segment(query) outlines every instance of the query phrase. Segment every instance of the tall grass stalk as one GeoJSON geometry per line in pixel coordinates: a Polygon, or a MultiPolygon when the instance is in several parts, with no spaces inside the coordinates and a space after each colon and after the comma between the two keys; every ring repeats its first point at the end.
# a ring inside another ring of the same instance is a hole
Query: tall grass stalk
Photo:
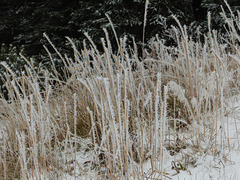
{"type": "Polygon", "coordinates": [[[142,46],[143,56],[144,54],[144,50],[145,46],[144,48],[145,44],[145,32],[147,21],[147,13],[149,2],[149,0],[146,0],[145,3],[144,19],[143,22],[143,33],[142,42],[142,46]]]}

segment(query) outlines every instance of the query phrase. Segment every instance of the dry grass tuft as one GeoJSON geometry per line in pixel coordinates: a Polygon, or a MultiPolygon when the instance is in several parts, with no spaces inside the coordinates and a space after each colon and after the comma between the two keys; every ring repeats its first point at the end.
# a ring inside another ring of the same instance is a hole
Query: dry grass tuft
{"type": "Polygon", "coordinates": [[[157,37],[149,43],[150,52],[145,51],[144,58],[140,60],[135,45],[133,49],[126,48],[126,38],[117,40],[119,46],[117,53],[113,53],[106,29],[106,39],[101,39],[104,52],[99,52],[90,37],[86,35],[90,43],[88,49],[84,43],[84,49],[78,51],[69,37],[75,55],[73,59],[61,55],[46,35],[45,36],[57,53],[64,64],[65,76],[66,81],[62,81],[58,73],[52,74],[43,70],[37,72],[31,65],[18,77],[3,63],[8,72],[5,77],[5,86],[8,91],[8,99],[0,97],[0,116],[2,124],[0,146],[0,179],[23,179],[66,178],[68,174],[76,178],[93,170],[97,173],[98,178],[119,179],[141,179],[145,177],[144,170],[144,163],[149,159],[151,163],[152,173],[160,172],[159,178],[165,177],[163,166],[165,149],[171,150],[171,154],[176,154],[188,145],[196,152],[206,152],[202,144],[206,139],[210,139],[207,146],[212,155],[225,148],[224,141],[227,137],[222,129],[219,133],[219,128],[224,126],[225,107],[226,99],[239,92],[239,68],[240,58],[238,41],[240,37],[234,23],[239,23],[240,17],[233,16],[231,21],[226,19],[229,28],[228,37],[224,37],[209,27],[209,33],[205,35],[204,42],[194,42],[177,20],[179,27],[173,27],[177,42],[177,47],[168,47],[157,37]],[[85,151],[92,151],[92,159],[83,164],[91,164],[89,169],[80,166],[77,160],[77,151],[83,147],[82,142],[90,137],[88,146],[85,151]],[[188,132],[191,144],[185,142],[183,138],[179,136],[180,132],[188,132]],[[217,144],[217,138],[222,138],[222,145],[217,144]],[[218,119],[223,120],[218,125],[218,119]]]}

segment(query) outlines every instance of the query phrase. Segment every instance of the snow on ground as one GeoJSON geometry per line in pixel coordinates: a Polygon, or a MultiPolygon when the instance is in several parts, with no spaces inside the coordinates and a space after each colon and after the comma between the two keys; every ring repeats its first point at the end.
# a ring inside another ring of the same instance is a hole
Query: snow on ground
{"type": "MultiPolygon", "coordinates": [[[[236,102],[236,97],[230,100],[228,105],[226,108],[226,112],[229,112],[225,116],[223,126],[223,139],[221,142],[221,135],[218,135],[217,141],[216,143],[219,148],[215,156],[211,155],[211,149],[208,144],[211,141],[205,140],[206,144],[205,146],[206,148],[204,153],[197,153],[190,158],[194,159],[195,157],[195,161],[191,161],[194,163],[188,165],[187,170],[179,170],[178,172],[172,167],[171,163],[176,162],[181,159],[181,154],[187,153],[192,151],[192,149],[185,149],[181,150],[178,154],[174,156],[170,156],[166,153],[165,157],[166,161],[164,162],[165,168],[164,172],[167,174],[163,179],[182,180],[240,180],[240,138],[239,140],[240,132],[240,97],[237,97],[238,100],[236,102]]],[[[220,118],[217,124],[221,125],[220,118]]],[[[146,166],[150,166],[147,163],[146,166]]]]}
{"type": "MultiPolygon", "coordinates": [[[[222,125],[220,118],[218,121],[219,127],[223,126],[222,128],[223,136],[221,141],[221,135],[217,136],[216,146],[218,147],[217,152],[215,156],[211,154],[212,148],[210,147],[213,143],[208,139],[202,140],[207,144],[202,144],[203,149],[202,152],[193,151],[195,150],[190,147],[181,150],[175,155],[171,156],[168,150],[164,149],[163,172],[163,179],[170,180],[168,179],[175,180],[240,180],[240,139],[237,137],[240,136],[240,132],[239,128],[240,124],[240,97],[237,97],[238,101],[236,101],[236,98],[232,98],[226,108],[226,112],[229,112],[225,116],[224,122],[222,125]],[[181,168],[182,163],[185,156],[189,153],[189,157],[186,169],[181,168]]],[[[150,159],[144,165],[144,169],[145,179],[160,179],[161,175],[158,171],[153,172],[152,169],[150,159]]],[[[77,158],[79,163],[79,167],[83,167],[87,165],[86,161],[87,162],[91,160],[91,155],[89,151],[87,154],[80,153],[77,158]]],[[[84,176],[84,174],[81,175],[81,179],[95,179],[94,172],[87,172],[84,176]]],[[[64,178],[70,179],[74,179],[74,177],[68,175],[64,178]]],[[[189,135],[182,135],[186,138],[189,135]]]]}
{"type": "MultiPolygon", "coordinates": [[[[164,149],[163,172],[162,176],[164,180],[240,180],[240,140],[238,136],[240,136],[240,97],[237,97],[238,101],[234,98],[230,100],[225,112],[229,112],[225,115],[224,124],[221,124],[220,119],[218,123],[222,127],[224,136],[221,142],[221,136],[219,135],[216,142],[218,148],[216,155],[212,155],[212,148],[210,147],[213,143],[208,139],[203,140],[202,148],[204,147],[202,151],[197,151],[192,147],[183,148],[179,152],[172,156],[170,154],[168,150],[164,149]],[[186,155],[190,155],[189,156],[187,167],[181,168],[186,165],[182,164],[184,156],[186,159],[186,155]]],[[[88,180],[97,178],[97,173],[92,170],[91,166],[92,157],[91,150],[86,151],[88,142],[90,142],[90,139],[86,140],[82,143],[84,144],[77,154],[77,165],[76,172],[77,176],[76,179],[86,179],[88,180]]],[[[155,179],[161,179],[161,174],[157,171],[152,171],[151,163],[149,159],[144,165],[144,172],[146,180],[155,179]]],[[[70,174],[74,172],[73,163],[70,158],[68,160],[68,164],[66,168],[66,172],[72,172],[70,173],[61,174],[61,178],[71,180],[76,178],[70,174]]],[[[187,138],[188,138],[188,133],[187,135],[181,134],[187,138]]]]}

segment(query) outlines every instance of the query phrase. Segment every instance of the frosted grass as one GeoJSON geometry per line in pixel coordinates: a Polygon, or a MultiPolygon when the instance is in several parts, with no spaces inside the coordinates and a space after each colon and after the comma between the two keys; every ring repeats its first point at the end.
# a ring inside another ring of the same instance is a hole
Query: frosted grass
{"type": "MultiPolygon", "coordinates": [[[[88,49],[87,42],[83,42],[83,50],[78,50],[71,39],[67,38],[72,46],[74,54],[73,59],[62,55],[57,49],[46,34],[43,34],[63,62],[64,78],[57,72],[50,51],[45,47],[52,61],[53,75],[42,68],[38,72],[33,67],[33,63],[29,63],[24,72],[18,78],[6,64],[2,63],[7,71],[4,85],[8,92],[8,100],[1,94],[0,103],[0,117],[2,124],[0,146],[0,178],[5,179],[65,179],[91,178],[96,179],[133,179],[156,178],[163,179],[174,177],[182,171],[187,172],[195,162],[195,155],[217,157],[221,153],[221,157],[228,157],[227,153],[240,148],[238,143],[231,144],[229,127],[234,126],[238,132],[238,123],[235,118],[235,126],[228,115],[236,113],[233,107],[230,114],[227,101],[235,95],[239,94],[239,62],[240,56],[238,50],[239,30],[237,24],[239,19],[232,15],[232,20],[226,19],[229,30],[227,39],[211,29],[210,14],[208,14],[208,21],[209,31],[205,36],[204,42],[195,42],[187,33],[186,28],[176,19],[179,27],[172,27],[176,40],[177,46],[173,47],[166,46],[162,40],[157,37],[148,43],[149,49],[145,49],[143,58],[138,57],[137,47],[134,41],[132,50],[126,43],[126,37],[118,39],[115,30],[114,34],[118,45],[116,52],[112,48],[108,32],[104,28],[105,38],[101,39],[104,52],[100,52],[89,35],[85,34],[90,43],[88,49]],[[172,165],[175,173],[170,175],[168,167],[172,165]]],[[[144,22],[144,29],[146,24],[148,0],[146,3],[144,22]]],[[[113,29],[112,20],[107,16],[113,29]]],[[[223,10],[223,17],[226,17],[223,10]]]]}

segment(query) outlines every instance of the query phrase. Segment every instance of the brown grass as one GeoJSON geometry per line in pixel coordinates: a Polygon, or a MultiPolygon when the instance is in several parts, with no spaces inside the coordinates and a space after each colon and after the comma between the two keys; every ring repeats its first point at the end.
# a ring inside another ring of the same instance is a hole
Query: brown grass
{"type": "MultiPolygon", "coordinates": [[[[16,77],[12,71],[3,63],[8,72],[5,78],[5,86],[8,91],[8,101],[3,96],[0,100],[0,117],[3,124],[1,131],[0,150],[0,179],[29,179],[33,176],[37,179],[52,178],[62,178],[69,174],[76,178],[88,171],[94,170],[99,178],[118,179],[141,179],[145,177],[143,168],[146,161],[151,160],[152,172],[161,172],[161,179],[165,175],[163,167],[164,158],[163,151],[166,148],[176,154],[186,145],[179,135],[181,131],[187,132],[192,138],[192,144],[187,144],[196,151],[203,152],[202,142],[206,139],[210,139],[209,149],[213,155],[225,145],[217,143],[217,138],[221,137],[223,143],[225,136],[224,130],[219,133],[219,126],[224,126],[224,104],[227,98],[239,92],[239,68],[240,56],[238,50],[238,43],[239,36],[234,29],[230,29],[228,43],[221,42],[222,36],[210,29],[203,42],[195,42],[188,36],[185,28],[179,24],[179,30],[173,27],[178,43],[176,47],[169,47],[156,37],[153,41],[149,42],[150,52],[145,51],[145,58],[139,61],[137,49],[128,49],[124,38],[118,41],[119,46],[116,54],[112,51],[107,32],[105,30],[106,40],[101,39],[103,46],[104,52],[100,53],[88,35],[91,48],[78,51],[69,37],[68,39],[72,45],[74,53],[74,59],[63,57],[46,35],[49,42],[56,51],[64,64],[66,82],[62,81],[57,72],[53,75],[43,69],[39,72],[35,71],[30,65],[20,77],[16,77]],[[92,168],[86,170],[78,164],[76,154],[84,139],[91,137],[90,144],[86,150],[93,152],[93,157],[90,163],[92,168]],[[72,158],[72,169],[65,169],[72,158]],[[218,124],[218,119],[222,119],[221,124],[218,124]],[[136,63],[133,70],[132,63],[136,63]]],[[[230,23],[238,23],[237,18],[226,22],[233,28],[230,23]]]]}

